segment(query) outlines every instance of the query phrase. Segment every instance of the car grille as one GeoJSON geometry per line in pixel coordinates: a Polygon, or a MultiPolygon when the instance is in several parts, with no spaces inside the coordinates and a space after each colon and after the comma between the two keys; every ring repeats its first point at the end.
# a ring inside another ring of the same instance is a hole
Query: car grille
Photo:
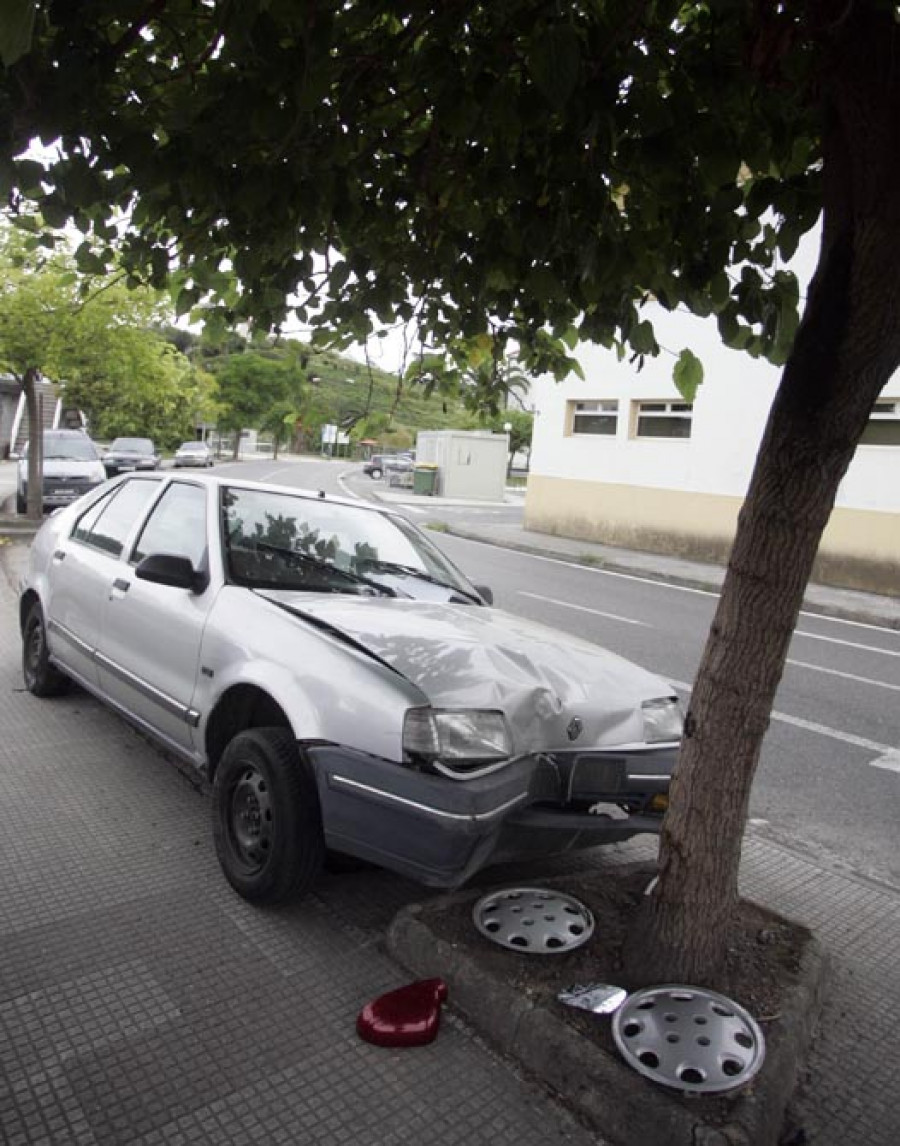
{"type": "Polygon", "coordinates": [[[74,490],[85,491],[99,483],[95,480],[82,475],[68,477],[45,477],[43,483],[43,490],[45,495],[52,494],[61,490],[74,490]]]}

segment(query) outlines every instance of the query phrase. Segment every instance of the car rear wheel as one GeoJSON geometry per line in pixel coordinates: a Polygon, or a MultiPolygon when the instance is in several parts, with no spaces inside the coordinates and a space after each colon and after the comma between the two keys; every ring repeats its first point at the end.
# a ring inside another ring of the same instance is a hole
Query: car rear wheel
{"type": "Polygon", "coordinates": [[[26,686],[29,692],[38,697],[50,697],[60,695],[69,689],[71,681],[51,664],[46,637],[46,629],[42,609],[39,602],[35,601],[28,614],[23,631],[23,674],[26,686]]]}
{"type": "Polygon", "coordinates": [[[370,471],[370,477],[374,480],[380,479],[384,473],[380,468],[374,467],[370,471]]]}
{"type": "Polygon", "coordinates": [[[228,883],[246,900],[260,904],[278,904],[307,893],[321,871],[324,855],[324,843],[319,802],[314,776],[289,730],[281,728],[255,728],[240,733],[229,742],[216,771],[213,787],[213,831],[217,855],[228,883]]]}

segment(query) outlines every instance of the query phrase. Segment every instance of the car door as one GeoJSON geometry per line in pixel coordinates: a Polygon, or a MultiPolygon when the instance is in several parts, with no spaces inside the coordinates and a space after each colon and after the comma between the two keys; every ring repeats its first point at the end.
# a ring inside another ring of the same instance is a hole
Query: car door
{"type": "Polygon", "coordinates": [[[174,747],[192,755],[192,732],[200,717],[191,707],[198,667],[202,634],[215,593],[211,586],[200,593],[138,579],[135,568],[146,555],[163,553],[188,558],[197,570],[206,566],[208,541],[207,489],[200,484],[176,480],[169,484],[149,514],[132,547],[132,552],[109,584],[104,602],[99,655],[100,687],[111,700],[174,747]]]}
{"type": "Polygon", "coordinates": [[[47,621],[53,655],[75,677],[92,689],[100,685],[96,661],[104,604],[128,539],[147,505],[160,490],[159,480],[133,480],[120,484],[92,505],[78,518],[68,538],[59,538],[51,558],[48,579],[47,621]]]}

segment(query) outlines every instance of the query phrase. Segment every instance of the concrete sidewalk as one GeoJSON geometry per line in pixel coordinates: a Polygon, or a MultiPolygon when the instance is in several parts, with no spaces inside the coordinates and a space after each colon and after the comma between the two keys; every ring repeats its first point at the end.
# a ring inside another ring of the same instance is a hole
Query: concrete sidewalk
{"type": "MultiPolygon", "coordinates": [[[[125,724],[81,693],[41,702],[22,691],[13,586],[25,559],[25,546],[10,541],[0,551],[0,717],[0,887],[0,1141],[16,1146],[35,1143],[281,1143],[570,1144],[597,1142],[532,1079],[492,1052],[450,1008],[438,1039],[429,1048],[401,1053],[366,1046],[353,1033],[354,1016],[365,1001],[409,978],[384,952],[384,932],[398,909],[432,894],[381,871],[326,877],[315,895],[285,912],[256,911],[231,893],[218,871],[210,837],[207,798],[125,724]]],[[[794,1103],[793,1122],[815,1146],[884,1146],[897,1140],[896,1065],[900,1058],[900,897],[896,892],[818,863],[751,832],[743,848],[742,893],[810,926],[833,960],[833,983],[803,1089],[794,1103]]],[[[542,865],[541,876],[559,876],[587,864],[600,873],[654,854],[654,841],[643,839],[542,865]]],[[[542,552],[564,559],[597,553],[588,544],[538,536],[542,552]]],[[[472,529],[477,539],[529,547],[534,541],[520,527],[472,529]]],[[[832,590],[837,608],[862,609],[856,595],[832,590]]],[[[621,569],[648,576],[632,554],[621,569]]],[[[864,608],[892,613],[879,597],[864,608]]],[[[681,564],[656,574],[688,575],[681,564]]],[[[510,882],[530,874],[504,869],[510,882]]]]}

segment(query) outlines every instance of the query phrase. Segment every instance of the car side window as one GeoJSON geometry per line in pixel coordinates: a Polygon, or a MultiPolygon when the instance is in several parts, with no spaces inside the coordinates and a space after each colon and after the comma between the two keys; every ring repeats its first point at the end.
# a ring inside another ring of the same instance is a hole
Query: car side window
{"type": "Polygon", "coordinates": [[[141,513],[159,488],[158,482],[132,480],[124,483],[112,491],[110,495],[91,507],[78,521],[72,533],[72,538],[117,557],[121,554],[125,542],[141,513]]]}
{"type": "Polygon", "coordinates": [[[149,554],[162,553],[188,558],[196,569],[201,565],[205,556],[207,540],[206,509],[206,491],[201,487],[185,483],[174,482],[169,487],[151,513],[136,543],[130,559],[132,563],[137,563],[149,554]]]}

